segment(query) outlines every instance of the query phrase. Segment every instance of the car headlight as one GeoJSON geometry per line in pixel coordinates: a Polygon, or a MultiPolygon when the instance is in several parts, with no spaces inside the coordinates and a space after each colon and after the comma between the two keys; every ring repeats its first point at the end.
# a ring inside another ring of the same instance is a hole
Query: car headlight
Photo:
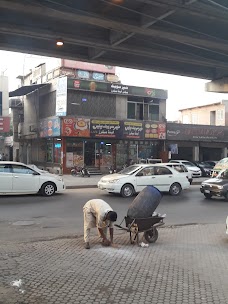
{"type": "Polygon", "coordinates": [[[218,189],[223,189],[223,186],[218,186],[217,185],[218,189]]]}
{"type": "Polygon", "coordinates": [[[56,178],[57,180],[62,182],[64,180],[61,178],[56,178]]]}
{"type": "Polygon", "coordinates": [[[110,180],[109,183],[116,183],[120,180],[118,179],[113,179],[115,180],[110,180]]]}

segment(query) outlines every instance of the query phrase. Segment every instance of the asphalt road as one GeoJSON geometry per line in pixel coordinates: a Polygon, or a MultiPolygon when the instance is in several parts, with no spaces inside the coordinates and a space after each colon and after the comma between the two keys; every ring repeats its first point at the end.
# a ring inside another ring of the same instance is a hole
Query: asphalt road
{"type": "MultiPolygon", "coordinates": [[[[0,240],[5,241],[15,241],[50,238],[81,236],[83,233],[83,218],[82,207],[89,199],[96,198],[100,198],[106,200],[118,214],[118,218],[117,223],[120,223],[126,214],[129,205],[134,198],[125,199],[120,196],[116,196],[108,194],[97,189],[79,189],[75,190],[67,190],[65,193],[56,195],[50,198],[32,195],[14,196],[0,196],[0,240]]],[[[168,214],[165,221],[166,225],[172,225],[202,223],[224,223],[225,227],[225,220],[228,213],[227,208],[228,202],[221,198],[217,198],[209,200],[205,199],[199,190],[199,186],[193,186],[188,190],[184,191],[179,197],[172,197],[167,194],[164,195],[160,204],[156,211],[168,214]]]]}

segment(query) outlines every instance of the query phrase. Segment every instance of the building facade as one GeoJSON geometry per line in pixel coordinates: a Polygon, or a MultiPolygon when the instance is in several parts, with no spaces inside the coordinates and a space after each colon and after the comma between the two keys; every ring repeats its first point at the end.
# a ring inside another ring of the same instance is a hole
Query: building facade
{"type": "Polygon", "coordinates": [[[115,68],[111,67],[66,61],[62,61],[63,65],[53,70],[45,75],[40,74],[40,79],[45,79],[49,82],[38,81],[32,82],[29,86],[25,85],[11,94],[14,98],[14,105],[11,101],[14,120],[15,139],[19,141],[20,149],[19,155],[20,161],[27,163],[33,163],[48,169],[53,172],[69,173],[72,167],[85,165],[98,168],[103,172],[107,172],[110,166],[120,168],[130,160],[137,162],[141,159],[156,158],[162,158],[166,161],[169,153],[165,150],[166,128],[165,124],[167,91],[158,89],[130,86],[121,84],[115,73],[115,68]],[[14,97],[20,95],[24,97],[14,97]]]}
{"type": "Polygon", "coordinates": [[[11,159],[12,153],[12,137],[9,136],[10,128],[9,106],[9,98],[8,81],[8,77],[3,75],[0,75],[0,154],[4,153],[8,157],[6,158],[11,159]]]}
{"type": "Polygon", "coordinates": [[[181,114],[181,122],[185,124],[195,124],[219,126],[228,126],[228,101],[226,100],[222,100],[221,102],[200,106],[188,108],[180,110],[181,114]]]}

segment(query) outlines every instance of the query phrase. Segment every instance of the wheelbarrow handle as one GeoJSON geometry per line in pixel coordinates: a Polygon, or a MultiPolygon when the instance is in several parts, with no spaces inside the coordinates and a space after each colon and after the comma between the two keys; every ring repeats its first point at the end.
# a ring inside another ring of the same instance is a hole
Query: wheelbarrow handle
{"type": "Polygon", "coordinates": [[[115,224],[113,225],[121,229],[129,232],[129,229],[121,226],[117,224],[115,224]]]}

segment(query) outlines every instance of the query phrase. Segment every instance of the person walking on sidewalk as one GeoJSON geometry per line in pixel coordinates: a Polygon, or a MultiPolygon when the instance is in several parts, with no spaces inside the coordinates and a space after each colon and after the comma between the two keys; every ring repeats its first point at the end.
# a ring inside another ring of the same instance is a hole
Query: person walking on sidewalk
{"type": "Polygon", "coordinates": [[[90,249],[89,239],[90,233],[90,229],[93,228],[97,227],[98,231],[99,234],[102,239],[102,244],[108,246],[113,243],[113,224],[117,219],[117,213],[113,211],[113,210],[108,203],[107,204],[104,200],[98,199],[93,199],[91,200],[90,200],[85,204],[83,208],[84,216],[84,235],[85,247],[86,249],[90,249]],[[110,242],[107,237],[107,232],[109,226],[110,238],[110,242]]]}

